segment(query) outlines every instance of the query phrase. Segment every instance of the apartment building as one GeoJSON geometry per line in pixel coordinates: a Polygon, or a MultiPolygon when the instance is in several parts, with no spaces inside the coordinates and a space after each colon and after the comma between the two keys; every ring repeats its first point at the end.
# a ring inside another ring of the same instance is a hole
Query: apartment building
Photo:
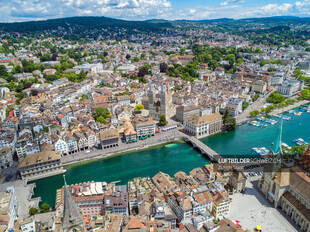
{"type": "Polygon", "coordinates": [[[151,117],[136,117],[133,122],[133,124],[137,133],[138,138],[143,138],[147,137],[152,136],[155,134],[155,128],[156,124],[155,123],[151,117]]]}

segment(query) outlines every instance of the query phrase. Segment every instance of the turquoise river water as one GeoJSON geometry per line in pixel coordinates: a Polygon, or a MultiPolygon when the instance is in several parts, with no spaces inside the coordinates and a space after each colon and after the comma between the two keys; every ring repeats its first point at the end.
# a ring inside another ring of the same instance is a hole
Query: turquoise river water
{"type": "MultiPolygon", "coordinates": [[[[154,176],[157,172],[161,171],[172,175],[179,171],[188,172],[194,168],[202,166],[209,163],[207,159],[186,143],[173,143],[143,151],[126,154],[78,165],[74,165],[67,167],[66,178],[68,184],[80,183],[90,181],[105,181],[107,182],[118,181],[122,184],[126,184],[128,180],[138,177],[154,176]]],[[[229,132],[225,132],[201,140],[220,154],[222,155],[241,154],[239,155],[253,154],[252,147],[266,147],[269,149],[273,149],[273,142],[277,140],[279,133],[279,123],[264,128],[260,128],[246,124],[239,126],[235,131],[229,132]]],[[[293,120],[283,121],[283,126],[282,141],[290,145],[294,145],[292,141],[298,138],[302,138],[309,142],[310,140],[310,114],[305,112],[300,116],[296,116],[289,114],[293,120]]],[[[34,198],[40,196],[42,201],[54,206],[55,200],[56,189],[63,187],[62,175],[59,175],[35,181],[36,185],[34,198]]]]}

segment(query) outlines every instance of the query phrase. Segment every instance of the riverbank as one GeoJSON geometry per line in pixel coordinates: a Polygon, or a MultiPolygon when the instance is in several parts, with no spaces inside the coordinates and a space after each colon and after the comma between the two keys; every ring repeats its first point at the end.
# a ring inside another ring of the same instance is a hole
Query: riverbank
{"type": "MultiPolygon", "coordinates": [[[[176,142],[154,146],[139,152],[133,152],[127,155],[118,155],[105,159],[96,160],[95,162],[77,163],[72,165],[66,166],[66,180],[69,185],[72,184],[91,181],[106,182],[120,181],[120,184],[127,184],[128,182],[136,177],[152,177],[161,171],[170,175],[174,175],[177,171],[183,171],[187,173],[193,169],[210,163],[206,158],[191,146],[186,143],[180,142],[177,139],[176,142]]],[[[52,206],[55,204],[55,198],[56,190],[62,187],[64,183],[63,180],[62,175],[58,175],[34,181],[36,185],[34,197],[41,197],[42,202],[46,202],[52,206]]]]}
{"type": "MultiPolygon", "coordinates": [[[[278,115],[286,111],[288,111],[301,106],[304,105],[308,104],[310,101],[308,100],[304,100],[296,102],[294,104],[287,106],[283,108],[277,108],[270,112],[269,115],[274,116],[274,115],[278,115]]],[[[236,121],[237,125],[241,125],[246,123],[249,119],[250,120],[254,118],[249,116],[245,117],[241,117],[240,119],[237,115],[236,121]]],[[[258,110],[260,110],[259,108],[258,110]]]]}
{"type": "Polygon", "coordinates": [[[99,157],[88,159],[84,161],[77,161],[73,163],[64,165],[64,168],[71,168],[82,165],[88,164],[99,161],[114,158],[120,156],[128,155],[133,154],[136,152],[143,152],[148,150],[153,149],[161,148],[167,145],[172,144],[184,143],[186,142],[180,139],[177,139],[177,140],[151,145],[144,148],[127,150],[128,151],[118,153],[114,153],[114,152],[106,156],[99,157]]]}
{"type": "Polygon", "coordinates": [[[303,101],[299,101],[291,105],[287,106],[283,108],[277,108],[270,113],[270,115],[275,116],[273,115],[278,115],[286,111],[288,111],[301,106],[304,105],[308,104],[309,102],[309,100],[301,100],[303,101]]]}
{"type": "Polygon", "coordinates": [[[163,133],[165,134],[156,134],[155,136],[151,137],[146,140],[138,141],[137,143],[127,144],[122,143],[117,147],[106,150],[99,150],[88,152],[82,152],[65,156],[61,158],[62,164],[67,167],[68,166],[79,163],[92,162],[98,160],[105,159],[134,152],[140,152],[154,147],[176,142],[181,142],[182,140],[177,130],[173,130],[163,133]]]}
{"type": "MultiPolygon", "coordinates": [[[[151,177],[155,175],[160,171],[172,175],[179,171],[189,172],[193,169],[210,163],[207,159],[194,148],[186,143],[181,143],[177,142],[165,145],[162,141],[160,146],[150,147],[139,152],[133,151],[128,155],[123,154],[111,156],[106,159],[95,160],[97,162],[77,163],[74,165],[66,166],[66,179],[68,184],[72,184],[90,181],[103,181],[107,182],[120,181],[120,184],[126,184],[135,177],[151,177]]],[[[279,123],[263,128],[259,128],[246,124],[238,127],[233,131],[225,132],[200,140],[221,155],[254,155],[252,147],[265,147],[268,149],[273,149],[273,145],[279,134],[279,123]]],[[[283,120],[283,126],[282,141],[291,146],[294,145],[293,141],[297,138],[302,138],[306,141],[310,141],[310,135],[307,128],[310,128],[310,114],[304,113],[300,116],[292,115],[292,120],[283,120]]],[[[34,197],[42,197],[42,202],[46,202],[53,206],[55,202],[55,198],[56,190],[63,186],[63,179],[61,175],[51,177],[42,179],[35,181],[36,185],[34,197]]],[[[143,140],[147,145],[151,145],[149,140],[143,140]]],[[[127,144],[132,146],[135,144],[127,144]]]]}

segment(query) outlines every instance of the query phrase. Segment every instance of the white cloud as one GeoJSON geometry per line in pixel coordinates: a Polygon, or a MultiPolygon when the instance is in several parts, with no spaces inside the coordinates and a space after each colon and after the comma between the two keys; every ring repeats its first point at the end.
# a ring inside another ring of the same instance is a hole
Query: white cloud
{"type": "Polygon", "coordinates": [[[303,16],[310,16],[310,0],[295,0],[296,2],[287,1],[286,3],[271,3],[267,1],[257,1],[257,6],[247,5],[245,0],[224,0],[217,6],[196,6],[193,0],[193,6],[189,8],[175,9],[170,0],[0,0],[0,22],[34,20],[42,19],[88,15],[112,17],[133,20],[141,20],[154,18],[173,19],[195,19],[233,18],[259,17],[268,16],[290,15],[303,16]]]}
{"type": "Polygon", "coordinates": [[[25,19],[49,18],[66,17],[88,15],[114,17],[128,19],[143,19],[155,17],[160,17],[164,18],[165,14],[171,7],[171,2],[168,0],[0,0],[3,2],[0,6],[0,12],[4,11],[3,8],[9,8],[9,10],[6,9],[6,14],[0,14],[0,21],[12,21],[16,20],[19,21],[25,19]]]}
{"type": "Polygon", "coordinates": [[[267,16],[271,16],[284,15],[287,13],[289,13],[290,9],[292,9],[293,5],[288,3],[285,3],[281,5],[275,4],[268,4],[258,9],[257,13],[261,15],[267,16]]]}
{"type": "Polygon", "coordinates": [[[226,6],[230,4],[242,3],[245,1],[243,0],[227,0],[223,2],[219,5],[224,6],[226,6]]]}

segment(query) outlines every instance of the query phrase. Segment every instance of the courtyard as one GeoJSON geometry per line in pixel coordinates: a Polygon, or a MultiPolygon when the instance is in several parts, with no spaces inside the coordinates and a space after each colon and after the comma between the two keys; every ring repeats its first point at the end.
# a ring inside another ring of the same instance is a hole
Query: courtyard
{"type": "Polygon", "coordinates": [[[253,185],[253,182],[248,181],[246,186],[246,190],[244,194],[237,193],[232,196],[232,201],[230,215],[230,220],[236,220],[240,221],[241,228],[247,229],[254,230],[258,224],[261,226],[263,232],[297,232],[298,230],[281,214],[279,210],[275,209],[263,196],[253,185]]]}

